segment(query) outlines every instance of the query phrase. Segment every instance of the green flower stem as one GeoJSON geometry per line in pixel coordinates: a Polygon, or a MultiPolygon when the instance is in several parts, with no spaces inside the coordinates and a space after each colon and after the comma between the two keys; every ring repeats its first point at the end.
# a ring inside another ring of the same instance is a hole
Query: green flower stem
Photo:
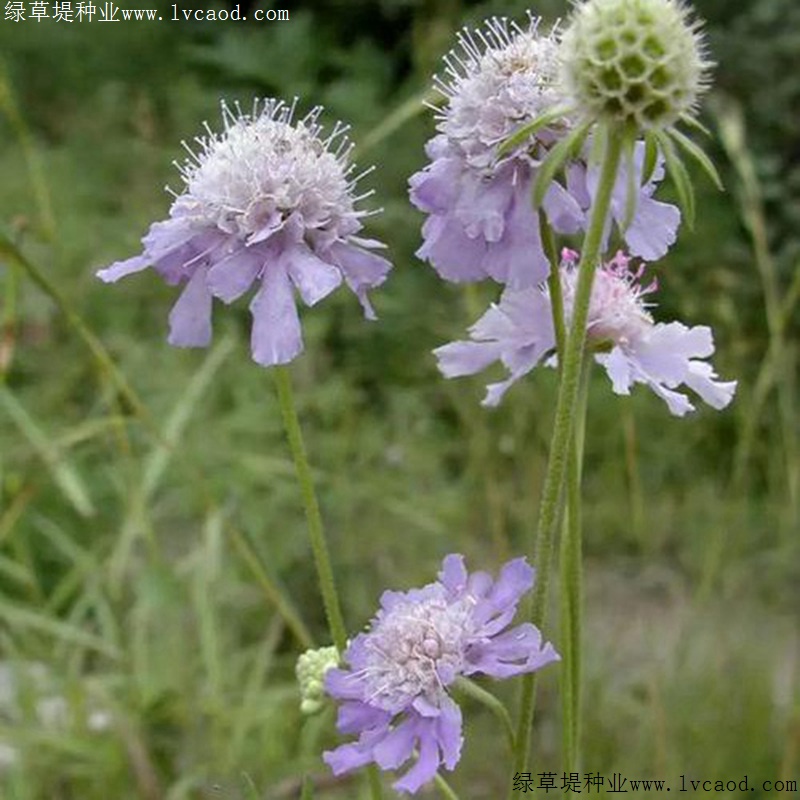
{"type": "Polygon", "coordinates": [[[504,704],[496,697],[470,679],[463,676],[457,679],[455,686],[465,694],[485,706],[500,720],[506,734],[510,747],[513,753],[514,741],[514,730],[510,716],[504,704]]]}
{"type": "Polygon", "coordinates": [[[329,552],[324,536],[322,520],[304,444],[293,395],[289,368],[285,366],[277,366],[273,368],[281,412],[288,441],[301,491],[318,579],[330,633],[334,644],[339,652],[343,653],[347,645],[347,635],[335,585],[329,552]]]}
{"type": "MultiPolygon", "coordinates": [[[[600,257],[603,234],[610,207],[610,201],[620,162],[624,137],[623,131],[610,130],[605,137],[601,173],[578,268],[579,272],[569,334],[565,344],[549,459],[541,500],[539,521],[532,550],[537,570],[537,584],[530,605],[530,618],[540,629],[546,617],[552,550],[560,513],[562,493],[572,441],[572,432],[579,391],[579,385],[589,307],[595,271],[600,257]]],[[[524,676],[513,773],[524,772],[529,751],[534,709],[537,672],[524,676]]]]}
{"type": "MultiPolygon", "coordinates": [[[[340,655],[347,648],[347,634],[336,589],[330,556],[324,534],[322,519],[304,444],[293,395],[289,367],[277,366],[273,368],[281,412],[302,495],[319,584],[331,637],[340,655]]],[[[379,772],[376,767],[371,766],[366,769],[368,783],[372,800],[380,800],[383,796],[379,772]]]]}
{"type": "Polygon", "coordinates": [[[435,783],[441,794],[444,797],[448,800],[459,800],[458,796],[443,777],[437,772],[434,778],[435,783]]]}
{"type": "Polygon", "coordinates": [[[369,765],[366,770],[368,783],[372,800],[382,800],[383,796],[382,786],[379,771],[375,765],[369,765]]]}
{"type": "Polygon", "coordinates": [[[563,771],[567,773],[577,772],[580,758],[581,685],[582,681],[582,620],[583,598],[582,557],[581,482],[585,424],[591,363],[587,356],[584,363],[579,384],[578,408],[574,425],[573,445],[568,458],[566,481],[566,522],[562,531],[560,554],[560,601],[562,647],[561,653],[563,660],[561,689],[562,699],[563,755],[563,771]]]}

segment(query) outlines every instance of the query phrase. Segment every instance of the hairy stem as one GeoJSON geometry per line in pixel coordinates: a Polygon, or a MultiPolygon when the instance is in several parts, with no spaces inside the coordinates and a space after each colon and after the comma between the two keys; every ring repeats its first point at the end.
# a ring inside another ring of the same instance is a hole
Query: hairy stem
{"type": "MultiPolygon", "coordinates": [[[[561,375],[548,464],[541,501],[539,519],[532,550],[537,569],[537,584],[530,606],[530,619],[540,628],[546,617],[553,546],[559,517],[562,493],[572,441],[573,424],[576,413],[589,307],[595,272],[600,257],[604,230],[610,207],[611,196],[618,172],[624,137],[620,131],[609,131],[605,137],[601,173],[578,268],[578,279],[571,317],[571,323],[561,362],[561,375]]],[[[528,757],[535,702],[536,673],[524,676],[515,750],[514,773],[525,771],[525,762],[528,757]]]]}
{"type": "Polygon", "coordinates": [[[322,520],[294,400],[289,369],[285,366],[277,366],[273,368],[281,412],[287,437],[300,487],[317,574],[327,620],[332,640],[340,654],[347,648],[347,635],[336,589],[331,561],[324,534],[322,520]]]}
{"type": "Polygon", "coordinates": [[[578,771],[580,755],[581,688],[582,678],[582,620],[583,598],[581,494],[581,481],[583,457],[585,424],[591,363],[587,357],[584,364],[579,385],[578,407],[573,432],[573,443],[568,460],[566,480],[566,523],[563,527],[560,552],[560,604],[563,666],[562,671],[562,683],[563,771],[569,774],[578,771]]]}

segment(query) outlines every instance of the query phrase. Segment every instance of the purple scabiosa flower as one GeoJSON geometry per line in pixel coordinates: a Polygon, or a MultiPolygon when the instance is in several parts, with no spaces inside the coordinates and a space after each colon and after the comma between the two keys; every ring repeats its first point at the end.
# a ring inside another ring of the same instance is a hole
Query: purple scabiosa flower
{"type": "MultiPolygon", "coordinates": [[[[527,30],[505,19],[490,19],[482,30],[460,32],[458,49],[445,58],[446,78],[436,80],[437,89],[445,95],[446,103],[438,113],[437,134],[425,148],[432,163],[410,178],[411,201],[428,216],[423,228],[424,243],[416,255],[430,262],[443,278],[454,281],[472,281],[490,277],[515,289],[533,286],[545,279],[550,268],[540,240],[538,215],[532,209],[531,192],[535,171],[545,153],[570,125],[568,118],[558,119],[503,156],[498,147],[525,123],[558,107],[561,99],[555,87],[558,48],[555,35],[540,34],[538,19],[531,16],[527,30]]],[[[574,233],[583,225],[584,211],[561,185],[553,182],[544,198],[544,208],[553,227],[561,233],[574,233]]]]}
{"type": "MultiPolygon", "coordinates": [[[[493,19],[474,33],[465,29],[459,36],[459,47],[445,59],[446,77],[435,82],[447,101],[438,113],[437,134],[425,147],[431,163],[410,178],[410,200],[428,216],[423,226],[423,244],[416,254],[431,264],[443,278],[453,281],[472,281],[490,277],[514,290],[536,286],[548,276],[549,264],[541,244],[538,215],[532,205],[533,188],[539,168],[554,146],[575,127],[563,89],[557,78],[561,58],[556,30],[545,36],[539,32],[539,20],[531,16],[527,30],[504,19],[493,19]],[[556,114],[553,120],[507,151],[500,146],[531,121],[548,114],[556,114]]],[[[675,207],[651,199],[664,170],[660,166],[643,182],[644,144],[638,143],[634,155],[635,182],[630,182],[622,169],[615,190],[612,212],[632,253],[648,260],[659,259],[674,240],[680,216],[675,207]],[[629,183],[636,189],[633,219],[626,220],[629,183]]],[[[565,163],[568,180],[565,187],[553,180],[545,191],[541,204],[549,223],[557,233],[571,234],[585,228],[599,169],[587,166],[591,147],[586,147],[584,154],[565,163]]]]}
{"type": "Polygon", "coordinates": [[[205,346],[210,342],[212,296],[230,304],[256,285],[250,306],[253,317],[251,344],[253,360],[264,366],[288,363],[304,349],[294,290],[308,306],[316,304],[344,281],[359,298],[367,318],[375,318],[366,291],[383,282],[392,264],[371,251],[384,245],[358,236],[365,213],[354,205],[368,195],[355,196],[354,188],[361,175],[354,177],[345,125],[337,124],[326,136],[318,120],[322,110],[318,106],[300,120],[294,121],[295,106],[276,99],[255,100],[251,113],[243,113],[237,103],[235,114],[223,103],[224,132],[216,134],[206,125],[207,135],[196,139],[199,153],[184,145],[191,155],[179,168],[186,187],[175,196],[168,219],[154,223],[143,239],[144,253],[97,272],[106,283],[151,266],[170,284],[184,284],[183,291],[171,312],[169,342],[179,347],[205,346]]]}
{"type": "Polygon", "coordinates": [[[352,639],[342,658],[349,668],[331,668],[325,675],[326,692],[339,701],[338,727],[341,733],[358,735],[358,740],[324,753],[323,758],[337,776],[374,761],[383,770],[397,769],[418,752],[416,763],[393,785],[398,791],[413,793],[434,777],[441,764],[451,771],[459,760],[463,737],[461,711],[446,689],[460,676],[479,674],[502,678],[536,670],[560,658],[550,643],[543,643],[538,629],[528,622],[508,629],[520,599],[534,584],[534,571],[522,557],[506,563],[496,581],[486,572],[467,573],[463,556],[452,554],[444,558],[438,581],[408,592],[385,591],[381,599],[381,607],[367,632],[352,639]]]}
{"type": "MultiPolygon", "coordinates": [[[[725,408],[732,400],[738,382],[719,382],[711,364],[704,360],[714,353],[712,330],[705,326],[688,327],[679,322],[655,323],[644,298],[656,289],[655,281],[645,288],[641,284],[642,268],[633,273],[629,268],[629,256],[619,253],[597,271],[591,297],[587,333],[587,346],[607,372],[615,393],[628,395],[633,384],[643,383],[665,401],[673,415],[682,416],[695,408],[686,396],[675,389],[682,385],[690,388],[715,409],[725,408]]],[[[508,380],[488,385],[483,405],[496,406],[513,383],[543,361],[552,365],[555,342],[549,294],[545,287],[520,290],[505,289],[498,305],[493,305],[470,330],[470,340],[451,343],[434,350],[440,370],[447,378],[477,373],[496,360],[502,361],[510,373],[508,380]]],[[[564,299],[565,316],[569,321],[577,280],[577,254],[565,249],[560,273],[564,299]]]]}

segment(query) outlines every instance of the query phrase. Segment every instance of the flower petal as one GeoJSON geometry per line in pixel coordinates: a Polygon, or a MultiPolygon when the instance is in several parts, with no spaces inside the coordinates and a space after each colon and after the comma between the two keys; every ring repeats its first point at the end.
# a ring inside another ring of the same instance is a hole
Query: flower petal
{"type": "Polygon", "coordinates": [[[487,253],[487,243],[481,237],[471,238],[466,235],[462,225],[451,213],[443,215],[432,215],[425,222],[422,229],[424,244],[415,252],[418,258],[428,261],[442,278],[455,282],[475,281],[485,278],[487,274],[483,266],[484,259],[487,253]]]}
{"type": "Polygon", "coordinates": [[[195,270],[169,314],[170,331],[168,341],[171,345],[181,347],[203,347],[208,345],[211,339],[212,331],[211,326],[212,296],[207,284],[207,269],[203,267],[195,270]]]}
{"type": "Polygon", "coordinates": [[[262,366],[271,366],[290,362],[302,352],[303,346],[301,327],[289,279],[283,264],[279,262],[268,265],[264,273],[261,286],[250,304],[253,320],[251,335],[251,349],[253,359],[262,366]]]}
{"type": "Polygon", "coordinates": [[[414,745],[417,735],[417,718],[408,718],[392,730],[379,742],[374,746],[373,753],[375,761],[381,769],[397,769],[413,755],[414,745]]]}
{"type": "Polygon", "coordinates": [[[284,255],[290,277],[306,305],[312,306],[335,290],[342,283],[342,274],[339,268],[321,259],[306,246],[301,244],[292,248],[284,255]]]}
{"type": "Polygon", "coordinates": [[[449,554],[444,559],[442,563],[442,568],[438,574],[438,578],[448,591],[454,594],[459,594],[466,589],[468,575],[465,564],[464,556],[459,554],[449,554]]]}
{"type": "Polygon", "coordinates": [[[469,647],[467,657],[469,666],[465,670],[465,674],[481,673],[496,678],[505,678],[527,672],[535,671],[560,658],[550,643],[542,644],[541,635],[537,628],[529,623],[524,623],[506,632],[474,644],[469,647]]]}
{"type": "Polygon", "coordinates": [[[392,265],[388,260],[366,250],[341,242],[336,242],[330,249],[331,256],[341,269],[348,285],[358,298],[362,306],[366,318],[371,320],[377,318],[367,296],[367,290],[376,287],[384,282],[392,265]]]}
{"type": "Polygon", "coordinates": [[[106,283],[112,283],[127,275],[139,272],[147,268],[153,261],[145,255],[139,255],[122,261],[118,261],[103,269],[96,271],[96,276],[106,283]]]}
{"type": "Polygon", "coordinates": [[[218,261],[208,271],[208,282],[211,292],[225,303],[230,303],[237,299],[249,289],[263,267],[270,253],[267,249],[241,247],[230,255],[218,261]]]}
{"type": "Polygon", "coordinates": [[[423,724],[418,724],[416,728],[419,740],[419,754],[417,762],[402,778],[392,785],[398,792],[416,793],[423,785],[434,778],[440,764],[439,747],[436,732],[436,721],[432,719],[423,724]]]}

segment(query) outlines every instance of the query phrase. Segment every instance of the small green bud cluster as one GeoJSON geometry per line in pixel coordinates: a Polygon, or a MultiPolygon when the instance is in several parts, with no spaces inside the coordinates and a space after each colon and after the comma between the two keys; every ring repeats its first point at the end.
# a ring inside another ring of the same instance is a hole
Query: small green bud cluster
{"type": "Polygon", "coordinates": [[[299,656],[296,666],[296,676],[300,687],[301,701],[300,709],[303,714],[311,715],[316,713],[323,707],[325,698],[324,685],[324,676],[329,669],[335,667],[339,662],[338,650],[334,646],[310,649],[299,656]]]}
{"type": "Polygon", "coordinates": [[[563,35],[561,49],[561,78],[566,93],[586,116],[634,126],[641,130],[665,129],[671,126],[684,114],[691,113],[705,84],[705,76],[709,63],[704,59],[702,39],[696,24],[689,21],[687,9],[676,0],[586,0],[576,10],[569,26],[563,35]]]}

